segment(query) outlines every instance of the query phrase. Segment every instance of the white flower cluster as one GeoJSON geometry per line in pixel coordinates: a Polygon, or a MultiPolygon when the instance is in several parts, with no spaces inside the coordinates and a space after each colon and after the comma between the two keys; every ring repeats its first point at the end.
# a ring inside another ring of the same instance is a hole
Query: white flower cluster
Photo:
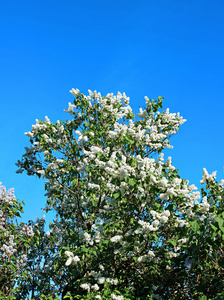
{"type": "Polygon", "coordinates": [[[46,123],[40,124],[39,120],[37,118],[36,120],[36,124],[34,125],[32,125],[32,131],[26,132],[25,131],[25,135],[26,135],[32,138],[35,137],[35,136],[38,132],[42,130],[46,130],[47,129],[47,125],[51,122],[50,121],[46,115],[45,119],[46,123]]]}
{"type": "Polygon", "coordinates": [[[207,202],[207,198],[206,196],[204,197],[203,198],[199,205],[200,205],[199,212],[204,213],[208,212],[210,208],[210,204],[207,202]]]}
{"type": "MultiPolygon", "coordinates": [[[[88,291],[89,292],[91,291],[89,290],[98,291],[99,289],[99,288],[98,284],[91,285],[90,283],[84,283],[80,285],[81,288],[88,291]]],[[[100,298],[98,297],[98,299],[102,299],[100,298]]]]}
{"type": "Polygon", "coordinates": [[[154,258],[155,256],[155,255],[153,251],[149,250],[148,253],[142,256],[138,257],[137,261],[140,262],[145,262],[149,260],[150,259],[154,258]]]}
{"type": "Polygon", "coordinates": [[[4,238],[3,237],[0,244],[1,246],[0,251],[2,254],[3,258],[12,256],[17,250],[16,248],[16,244],[14,241],[14,235],[11,234],[9,228],[9,220],[7,220],[8,216],[8,214],[5,210],[7,206],[7,205],[12,206],[14,202],[15,198],[14,193],[14,189],[9,189],[7,194],[6,189],[4,186],[3,187],[1,181],[0,183],[0,232],[3,234],[4,238]]]}
{"type": "Polygon", "coordinates": [[[124,297],[121,295],[116,296],[113,292],[111,295],[112,300],[113,299],[114,300],[124,300],[124,297]]]}
{"type": "Polygon", "coordinates": [[[16,247],[16,243],[14,241],[14,236],[12,235],[11,234],[8,238],[8,239],[3,245],[0,249],[3,254],[1,255],[4,257],[9,257],[13,255],[17,250],[16,247]]]}
{"type": "MultiPolygon", "coordinates": [[[[87,245],[93,245],[94,241],[94,240],[91,235],[90,233],[86,232],[84,232],[82,228],[81,229],[80,227],[78,232],[80,241],[84,242],[87,245]]],[[[97,242],[99,241],[100,237],[100,233],[98,232],[97,231],[96,238],[97,242]]]]}
{"type": "Polygon", "coordinates": [[[67,261],[66,261],[65,265],[68,266],[74,263],[75,264],[80,261],[80,258],[78,256],[74,256],[74,255],[73,253],[69,251],[65,251],[65,253],[68,257],[67,261]]]}
{"type": "Polygon", "coordinates": [[[113,237],[109,240],[113,243],[117,243],[121,241],[123,237],[124,236],[118,235],[117,235],[113,237]]]}
{"type": "Polygon", "coordinates": [[[165,210],[161,213],[159,213],[153,210],[151,210],[150,213],[152,216],[154,220],[152,223],[156,221],[158,222],[158,220],[163,223],[166,223],[167,222],[170,215],[170,211],[169,210],[165,210]]]}
{"type": "Polygon", "coordinates": [[[141,228],[135,230],[135,234],[144,233],[144,236],[147,236],[148,233],[152,231],[156,231],[160,228],[158,227],[160,223],[165,223],[167,222],[170,215],[170,212],[167,210],[165,210],[161,213],[159,213],[153,210],[151,210],[150,213],[152,216],[154,220],[150,223],[142,220],[139,220],[138,222],[141,226],[141,228]]]}
{"type": "Polygon", "coordinates": [[[14,200],[15,200],[14,191],[14,189],[12,188],[7,191],[9,192],[6,192],[6,188],[3,186],[2,185],[1,181],[0,183],[0,205],[8,204],[12,205],[14,200]]]}
{"type": "MultiPolygon", "coordinates": [[[[89,277],[93,278],[96,282],[95,284],[85,283],[83,283],[79,286],[83,289],[89,292],[92,291],[98,291],[100,288],[99,284],[100,285],[102,286],[105,283],[109,283],[112,285],[117,285],[118,283],[118,279],[116,278],[105,277],[102,275],[102,271],[105,271],[105,269],[103,265],[99,265],[100,272],[99,270],[98,272],[93,270],[89,272],[88,273],[88,277],[86,273],[84,277],[85,278],[89,277]]],[[[96,299],[101,299],[101,296],[97,294],[96,299]]]]}
{"type": "Polygon", "coordinates": [[[79,89],[74,89],[73,87],[70,91],[70,93],[71,93],[75,96],[80,92],[79,89]]]}
{"type": "Polygon", "coordinates": [[[169,259],[171,259],[178,256],[180,254],[170,251],[168,252],[166,252],[166,257],[169,259]]]}
{"type": "Polygon", "coordinates": [[[208,173],[206,169],[207,168],[203,168],[203,179],[199,182],[202,184],[208,182],[212,182],[216,179],[216,175],[217,171],[214,171],[210,176],[208,173]]]}
{"type": "Polygon", "coordinates": [[[20,234],[25,234],[30,237],[34,235],[33,229],[32,226],[25,224],[23,224],[23,225],[20,232],[22,233],[20,234]]]}

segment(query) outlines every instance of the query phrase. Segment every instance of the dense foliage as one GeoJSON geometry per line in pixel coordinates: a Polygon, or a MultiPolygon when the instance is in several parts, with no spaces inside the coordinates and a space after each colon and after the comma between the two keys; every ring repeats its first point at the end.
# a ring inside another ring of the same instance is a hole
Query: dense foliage
{"type": "MultiPolygon", "coordinates": [[[[44,121],[37,120],[31,131],[26,133],[30,138],[31,145],[18,163],[18,172],[26,171],[28,175],[36,175],[44,178],[47,197],[46,211],[52,210],[56,211],[56,218],[50,225],[50,232],[44,233],[44,218],[30,223],[27,228],[33,228],[29,248],[24,244],[26,256],[24,265],[26,276],[20,271],[15,290],[6,289],[19,300],[30,296],[34,299],[103,299],[223,299],[224,293],[224,244],[224,212],[223,201],[224,197],[223,182],[216,182],[216,172],[209,175],[204,168],[201,193],[186,180],[181,179],[170,158],[164,161],[163,149],[172,147],[169,141],[170,137],[178,131],[180,125],[185,121],[181,116],[162,109],[163,98],[152,100],[145,97],[146,103],[145,111],[141,108],[136,118],[129,104],[129,98],[124,94],[102,96],[98,93],[89,91],[88,97],[73,88],[71,93],[75,96],[74,104],[69,103],[67,111],[71,116],[69,120],[53,123],[46,116],[44,121]]],[[[14,252],[20,255],[18,235],[21,239],[24,235],[15,225],[10,234],[16,237],[14,252]]],[[[2,245],[0,257],[2,263],[6,257],[11,263],[11,257],[5,252],[2,245]]],[[[0,267],[7,271],[5,264],[0,267]]]]}

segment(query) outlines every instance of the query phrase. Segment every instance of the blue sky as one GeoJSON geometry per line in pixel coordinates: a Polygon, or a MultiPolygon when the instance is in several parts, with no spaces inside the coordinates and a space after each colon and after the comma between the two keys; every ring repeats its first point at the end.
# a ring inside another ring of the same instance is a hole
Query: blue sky
{"type": "Polygon", "coordinates": [[[125,92],[131,99],[130,103],[137,112],[139,106],[144,106],[144,95],[150,98],[165,97],[164,107],[169,107],[171,112],[180,112],[187,121],[175,137],[170,140],[175,149],[166,151],[166,156],[172,156],[173,165],[180,170],[180,175],[199,187],[203,166],[210,172],[217,170],[218,179],[224,178],[223,170],[224,162],[223,154],[224,144],[223,124],[224,98],[224,2],[220,0],[209,1],[187,0],[124,0],[42,1],[12,1],[1,1],[0,12],[0,120],[1,136],[0,159],[0,180],[7,188],[14,187],[17,199],[26,201],[24,220],[33,219],[37,216],[41,217],[43,213],[40,209],[45,203],[43,180],[16,173],[15,162],[24,154],[24,147],[29,145],[28,138],[23,133],[30,130],[36,119],[44,119],[46,114],[52,121],[67,119],[64,110],[74,97],[68,91],[74,87],[86,93],[88,89],[100,91],[103,95],[109,92],[125,92]]]}

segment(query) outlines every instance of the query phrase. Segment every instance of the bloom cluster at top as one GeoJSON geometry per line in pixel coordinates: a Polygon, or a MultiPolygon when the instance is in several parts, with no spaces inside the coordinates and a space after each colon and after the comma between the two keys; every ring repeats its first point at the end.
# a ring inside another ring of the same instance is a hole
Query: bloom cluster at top
{"type": "Polygon", "coordinates": [[[13,202],[15,198],[14,193],[14,189],[12,188],[7,191],[9,192],[6,192],[6,188],[3,186],[2,185],[1,181],[0,184],[0,202],[1,200],[0,204],[1,206],[5,204],[11,204],[9,205],[13,204],[13,202]]]}

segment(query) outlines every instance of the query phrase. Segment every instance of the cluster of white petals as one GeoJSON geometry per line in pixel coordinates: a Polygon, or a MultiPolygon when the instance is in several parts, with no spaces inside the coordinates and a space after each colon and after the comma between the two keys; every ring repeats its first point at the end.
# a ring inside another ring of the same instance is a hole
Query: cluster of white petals
{"type": "Polygon", "coordinates": [[[73,253],[69,251],[65,251],[65,255],[69,256],[68,257],[67,261],[66,261],[65,265],[68,266],[74,263],[75,264],[80,261],[80,258],[78,256],[74,256],[74,255],[73,253]]]}
{"type": "Polygon", "coordinates": [[[113,299],[114,300],[124,300],[124,297],[121,295],[116,296],[113,292],[111,295],[112,300],[113,299]]]}
{"type": "Polygon", "coordinates": [[[0,205],[8,204],[12,205],[14,200],[15,200],[14,191],[14,189],[12,188],[7,191],[9,192],[6,192],[6,188],[3,186],[2,185],[1,181],[0,183],[0,205]]]}
{"type": "Polygon", "coordinates": [[[202,184],[208,182],[213,182],[216,178],[216,173],[218,172],[214,171],[211,175],[209,175],[207,170],[205,169],[207,168],[203,168],[203,179],[199,182],[202,184]]]}

